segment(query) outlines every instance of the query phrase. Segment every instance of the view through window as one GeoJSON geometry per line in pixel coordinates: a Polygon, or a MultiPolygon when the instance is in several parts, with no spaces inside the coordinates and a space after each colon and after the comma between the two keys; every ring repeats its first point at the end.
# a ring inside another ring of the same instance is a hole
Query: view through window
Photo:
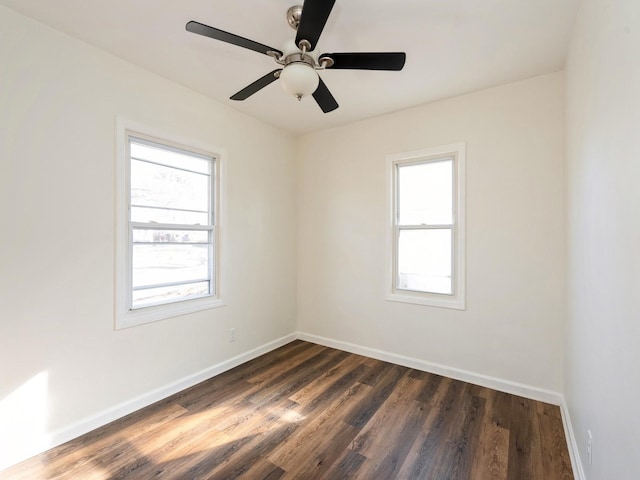
{"type": "Polygon", "coordinates": [[[134,309],[206,296],[215,294],[214,255],[215,226],[214,205],[214,157],[200,154],[130,135],[128,139],[129,145],[129,216],[130,259],[129,270],[131,290],[130,308],[134,309]]]}

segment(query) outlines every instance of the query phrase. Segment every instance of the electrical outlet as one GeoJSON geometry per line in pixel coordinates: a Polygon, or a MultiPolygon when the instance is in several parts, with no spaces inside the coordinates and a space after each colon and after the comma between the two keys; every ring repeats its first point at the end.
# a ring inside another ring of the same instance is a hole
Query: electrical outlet
{"type": "Polygon", "coordinates": [[[229,328],[229,342],[235,342],[236,340],[236,330],[235,328],[231,328],[230,330],[229,328]]]}
{"type": "Polygon", "coordinates": [[[588,429],[587,432],[587,444],[588,462],[591,466],[592,462],[592,452],[593,448],[592,443],[593,437],[590,429],[588,429]]]}

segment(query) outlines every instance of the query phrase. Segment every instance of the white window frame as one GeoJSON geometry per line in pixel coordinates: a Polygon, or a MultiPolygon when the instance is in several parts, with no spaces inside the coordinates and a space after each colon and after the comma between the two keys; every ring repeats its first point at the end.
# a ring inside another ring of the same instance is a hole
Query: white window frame
{"type": "Polygon", "coordinates": [[[465,142],[457,143],[407,152],[386,155],[387,170],[388,202],[388,231],[386,273],[386,299],[391,301],[462,310],[466,309],[465,276],[466,267],[465,262],[465,157],[466,147],[465,142]],[[398,241],[400,228],[398,224],[398,167],[442,160],[447,158],[453,158],[453,208],[452,239],[452,294],[428,293],[396,288],[397,278],[398,241]]]}
{"type": "Polygon", "coordinates": [[[225,155],[224,150],[189,139],[181,138],[126,119],[117,118],[116,127],[117,160],[116,165],[116,295],[115,329],[122,329],[196,312],[225,305],[221,295],[220,229],[223,222],[221,204],[223,185],[221,181],[225,155]],[[213,238],[213,262],[211,277],[215,290],[212,294],[192,299],[183,299],[172,302],[132,309],[132,279],[131,275],[132,241],[131,232],[132,224],[129,214],[130,192],[130,167],[129,140],[130,136],[202,155],[211,156],[214,160],[211,180],[212,184],[213,222],[212,234],[213,238]]]}

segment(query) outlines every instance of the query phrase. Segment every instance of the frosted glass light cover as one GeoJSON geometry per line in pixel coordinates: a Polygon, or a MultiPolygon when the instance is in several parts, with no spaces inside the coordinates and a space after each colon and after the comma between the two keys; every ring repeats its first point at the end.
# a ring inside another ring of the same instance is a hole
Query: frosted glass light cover
{"type": "Polygon", "coordinates": [[[281,85],[286,92],[293,96],[300,97],[312,94],[317,89],[319,82],[319,78],[313,67],[303,63],[292,63],[284,68],[280,75],[281,85]]]}

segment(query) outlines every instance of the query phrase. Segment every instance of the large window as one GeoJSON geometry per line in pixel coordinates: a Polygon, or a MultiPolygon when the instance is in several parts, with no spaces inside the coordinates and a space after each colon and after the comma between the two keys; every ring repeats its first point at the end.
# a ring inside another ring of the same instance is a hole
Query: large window
{"type": "Polygon", "coordinates": [[[465,308],[464,289],[464,143],[388,156],[391,181],[391,256],[389,268],[390,300],[461,309],[465,308]]]}
{"type": "Polygon", "coordinates": [[[128,130],[124,130],[123,151],[120,173],[123,212],[120,216],[120,246],[117,326],[121,328],[208,308],[219,303],[217,282],[218,164],[219,160],[216,154],[128,130]]]}

